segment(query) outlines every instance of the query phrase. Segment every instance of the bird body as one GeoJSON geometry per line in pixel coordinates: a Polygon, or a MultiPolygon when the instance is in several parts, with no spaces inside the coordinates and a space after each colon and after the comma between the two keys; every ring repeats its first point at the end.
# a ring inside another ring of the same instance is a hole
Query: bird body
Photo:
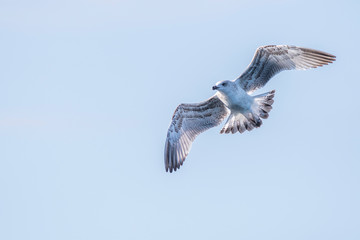
{"type": "Polygon", "coordinates": [[[232,81],[227,81],[227,83],[226,88],[222,87],[222,83],[221,82],[217,84],[216,88],[212,88],[218,90],[216,94],[217,96],[225,105],[227,107],[233,111],[238,111],[242,112],[248,110],[253,102],[253,98],[248,94],[239,86],[234,82],[232,81]]]}
{"type": "Polygon", "coordinates": [[[336,57],[330,54],[316,50],[286,45],[269,45],[267,46],[259,47],[256,51],[252,61],[244,73],[240,75],[237,79],[231,81],[227,80],[218,82],[212,89],[218,91],[210,98],[203,102],[195,104],[180,104],[175,110],[167,135],[164,154],[165,166],[166,171],[176,171],[183,163],[190,150],[193,141],[195,140],[196,136],[210,128],[217,126],[228,116],[227,120],[220,132],[221,133],[232,133],[249,131],[262,125],[262,119],[267,119],[272,108],[275,90],[265,93],[257,95],[252,95],[253,92],[262,87],[276,74],[284,70],[314,68],[332,63],[336,57]]]}

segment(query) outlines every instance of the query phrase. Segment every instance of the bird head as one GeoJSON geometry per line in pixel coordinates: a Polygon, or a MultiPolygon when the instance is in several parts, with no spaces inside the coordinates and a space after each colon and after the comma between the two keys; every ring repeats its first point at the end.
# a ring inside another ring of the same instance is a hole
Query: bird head
{"type": "Polygon", "coordinates": [[[225,92],[232,91],[229,89],[231,89],[234,83],[234,82],[227,80],[223,80],[225,81],[220,81],[216,83],[216,85],[212,87],[213,90],[217,90],[221,92],[225,92]]]}

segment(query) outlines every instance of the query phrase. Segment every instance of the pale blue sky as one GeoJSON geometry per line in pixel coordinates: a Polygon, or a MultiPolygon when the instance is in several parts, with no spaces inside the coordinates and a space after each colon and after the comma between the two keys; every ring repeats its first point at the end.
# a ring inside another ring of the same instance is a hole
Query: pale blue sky
{"type": "Polygon", "coordinates": [[[359,80],[360,1],[234,1],[133,1],[101,0],[33,1],[1,0],[0,5],[0,211],[0,239],[8,240],[153,239],[203,239],[350,240],[360,239],[360,131],[359,80]],[[173,112],[178,104],[202,101],[214,94],[210,87],[219,80],[234,79],[247,67],[258,45],[289,44],[322,50],[338,56],[336,63],[318,69],[282,72],[257,93],[276,89],[274,108],[262,127],[246,134],[220,135],[220,126],[199,136],[181,170],[170,175],[164,171],[163,150],[166,133],[173,112]]]}

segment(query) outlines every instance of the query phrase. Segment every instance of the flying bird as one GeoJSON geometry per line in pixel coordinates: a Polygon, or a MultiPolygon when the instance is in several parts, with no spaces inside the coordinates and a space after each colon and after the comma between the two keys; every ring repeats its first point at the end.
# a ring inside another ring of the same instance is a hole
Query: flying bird
{"type": "Polygon", "coordinates": [[[203,102],[191,104],[180,104],[176,109],[173,115],[172,120],[167,133],[164,155],[165,167],[166,171],[176,171],[183,163],[190,150],[192,143],[199,134],[213,127],[218,126],[228,115],[228,117],[220,133],[232,133],[249,131],[262,125],[262,119],[267,119],[272,108],[275,90],[257,95],[252,95],[253,92],[264,86],[276,74],[284,70],[300,69],[302,70],[319,67],[333,62],[336,58],[335,56],[324,52],[307,48],[285,45],[269,45],[257,48],[254,56],[250,64],[245,71],[235,80],[226,80],[218,82],[211,88],[217,92],[211,97],[203,102]]]}

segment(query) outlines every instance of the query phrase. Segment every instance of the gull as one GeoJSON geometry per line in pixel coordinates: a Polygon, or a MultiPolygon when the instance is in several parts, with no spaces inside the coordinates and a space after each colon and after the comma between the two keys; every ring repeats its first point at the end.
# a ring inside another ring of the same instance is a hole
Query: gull
{"type": "Polygon", "coordinates": [[[333,62],[336,58],[335,56],[324,52],[312,49],[287,45],[270,45],[258,47],[251,62],[245,71],[236,80],[226,80],[218,82],[211,88],[217,92],[211,97],[203,102],[191,104],[180,104],[176,109],[173,115],[167,134],[165,145],[164,158],[166,171],[175,171],[180,168],[189,153],[192,143],[199,134],[213,127],[217,126],[228,116],[227,120],[220,132],[224,134],[249,131],[262,125],[262,119],[267,119],[272,108],[275,90],[257,95],[252,95],[253,92],[264,86],[273,76],[282,71],[295,69],[302,70],[319,67],[333,62]]]}

